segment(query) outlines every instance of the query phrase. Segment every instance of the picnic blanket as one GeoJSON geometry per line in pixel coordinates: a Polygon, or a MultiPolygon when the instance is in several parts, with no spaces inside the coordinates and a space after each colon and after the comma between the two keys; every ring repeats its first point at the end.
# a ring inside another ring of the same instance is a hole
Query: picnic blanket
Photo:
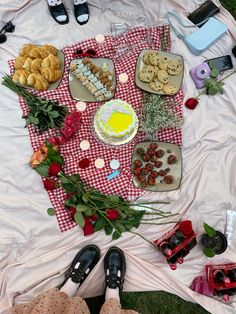
{"type": "MultiPolygon", "coordinates": [[[[0,244],[0,313],[7,313],[13,303],[23,303],[45,290],[61,283],[66,269],[79,249],[90,242],[96,244],[101,248],[102,258],[81,288],[79,293],[84,298],[102,294],[104,285],[103,264],[104,253],[112,245],[117,245],[125,252],[127,260],[127,273],[124,287],[124,291],[162,290],[174,293],[187,300],[199,303],[211,313],[235,313],[236,301],[226,304],[191,291],[189,287],[194,277],[204,274],[204,264],[235,261],[235,240],[224,254],[211,260],[203,255],[199,245],[186,258],[185,263],[175,271],[171,270],[160,254],[138,236],[127,234],[113,242],[102,232],[84,238],[81,229],[76,227],[63,233],[59,231],[56,219],[47,217],[46,208],[51,206],[48,196],[42,185],[40,176],[29,167],[28,160],[33,151],[30,142],[28,130],[24,128],[24,121],[21,117],[22,113],[17,96],[1,85],[0,127],[1,149],[0,209],[1,213],[0,244]]],[[[159,193],[142,197],[142,199],[171,201],[170,205],[161,208],[177,213],[178,212],[185,218],[191,219],[199,237],[203,230],[202,226],[204,221],[224,231],[226,219],[226,209],[235,209],[235,136],[236,132],[235,115],[235,90],[236,77],[232,76],[226,83],[224,95],[212,97],[202,96],[198,107],[193,112],[184,108],[185,122],[183,129],[183,178],[181,188],[176,191],[159,193]]],[[[101,33],[109,35],[111,22],[129,22],[135,16],[146,16],[149,26],[155,27],[166,23],[164,16],[167,11],[175,10],[183,18],[200,5],[203,1],[145,1],[131,2],[127,0],[107,2],[110,9],[101,8],[101,1],[90,0],[91,16],[89,23],[81,27],[74,21],[72,4],[67,0],[66,4],[70,18],[70,23],[60,27],[49,15],[46,2],[33,0],[20,0],[13,2],[2,0],[0,6],[0,20],[6,21],[11,19],[16,26],[15,33],[7,35],[8,41],[0,46],[1,64],[1,74],[9,72],[7,61],[17,55],[20,47],[27,42],[50,43],[61,49],[101,33]]],[[[189,69],[207,59],[230,53],[236,39],[236,24],[228,12],[221,7],[221,12],[217,17],[227,25],[230,31],[208,50],[198,57],[192,55],[183,42],[171,33],[171,51],[183,55],[185,63],[183,87],[186,99],[197,94],[189,73],[189,69]]],[[[137,231],[151,241],[157,239],[171,227],[142,225],[137,231]]],[[[219,1],[214,2],[220,6],[219,1]]]]}

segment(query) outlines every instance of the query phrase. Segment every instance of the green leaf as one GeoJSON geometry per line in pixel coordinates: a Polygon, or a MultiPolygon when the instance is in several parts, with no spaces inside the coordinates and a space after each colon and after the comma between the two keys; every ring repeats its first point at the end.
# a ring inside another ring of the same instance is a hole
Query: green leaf
{"type": "Polygon", "coordinates": [[[105,228],[107,222],[106,219],[100,216],[97,220],[95,224],[95,231],[98,231],[104,228],[105,228]]]}
{"type": "Polygon", "coordinates": [[[115,195],[109,195],[108,198],[111,202],[116,203],[118,203],[120,200],[119,196],[115,195]]]}
{"type": "Polygon", "coordinates": [[[118,221],[116,221],[115,224],[116,227],[120,233],[125,232],[127,231],[123,223],[122,223],[118,221]]]}
{"type": "Polygon", "coordinates": [[[75,201],[73,199],[69,199],[65,201],[65,205],[71,207],[76,207],[75,201]]]}
{"type": "Polygon", "coordinates": [[[118,233],[120,232],[114,231],[112,235],[112,240],[115,240],[121,237],[122,236],[118,233]]]}
{"type": "Polygon", "coordinates": [[[119,215],[121,218],[121,219],[125,220],[127,216],[124,212],[120,211],[119,210],[119,215]]]}
{"type": "Polygon", "coordinates": [[[219,74],[219,70],[216,68],[212,68],[210,75],[211,77],[216,78],[219,74]]]}
{"type": "Polygon", "coordinates": [[[85,221],[83,216],[81,212],[76,212],[74,216],[75,222],[81,226],[81,228],[83,228],[85,224],[85,221]]]}
{"type": "Polygon", "coordinates": [[[78,204],[76,207],[76,211],[79,212],[84,212],[89,209],[91,208],[83,204],[78,204]]]}
{"type": "Polygon", "coordinates": [[[211,237],[214,237],[216,234],[216,230],[212,227],[205,223],[204,224],[204,229],[207,234],[211,237]]]}
{"type": "Polygon", "coordinates": [[[215,256],[215,253],[213,249],[204,247],[203,252],[205,256],[206,254],[206,256],[211,258],[215,256]]]}
{"type": "Polygon", "coordinates": [[[111,235],[112,233],[113,227],[110,225],[106,225],[108,226],[105,226],[104,230],[105,229],[106,236],[107,235],[111,235]]]}
{"type": "Polygon", "coordinates": [[[62,176],[59,174],[59,176],[62,184],[63,183],[69,183],[69,181],[66,177],[62,176]]]}
{"type": "Polygon", "coordinates": [[[133,226],[130,224],[125,223],[127,224],[124,225],[126,229],[126,231],[130,231],[128,230],[132,229],[133,226]]]}
{"type": "Polygon", "coordinates": [[[49,216],[54,216],[55,214],[55,210],[53,208],[49,208],[48,207],[47,212],[49,216]]]}
{"type": "Polygon", "coordinates": [[[96,213],[96,209],[89,208],[85,210],[84,213],[85,215],[89,217],[96,213]]]}
{"type": "Polygon", "coordinates": [[[48,176],[48,172],[49,166],[44,164],[42,164],[40,165],[35,168],[34,168],[36,172],[40,174],[42,176],[48,176]]]}
{"type": "Polygon", "coordinates": [[[52,118],[56,118],[59,117],[59,113],[56,111],[52,111],[51,110],[50,115],[52,118]]]}
{"type": "Polygon", "coordinates": [[[217,94],[219,92],[219,88],[216,86],[212,86],[207,89],[207,93],[208,95],[212,95],[212,96],[217,94]]]}
{"type": "Polygon", "coordinates": [[[62,183],[62,187],[66,192],[67,193],[69,194],[77,191],[76,187],[72,184],[70,183],[62,183]]]}
{"type": "Polygon", "coordinates": [[[84,202],[84,203],[88,203],[89,199],[88,195],[87,194],[83,194],[82,199],[84,202]]]}

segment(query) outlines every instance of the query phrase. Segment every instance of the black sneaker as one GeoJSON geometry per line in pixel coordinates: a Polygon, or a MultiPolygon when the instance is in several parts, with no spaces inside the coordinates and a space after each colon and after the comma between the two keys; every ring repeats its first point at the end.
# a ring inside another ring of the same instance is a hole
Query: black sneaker
{"type": "Polygon", "coordinates": [[[62,2],[62,4],[54,6],[52,6],[48,5],[50,13],[51,13],[51,15],[56,22],[60,24],[67,24],[69,22],[69,18],[64,5],[62,2]],[[65,21],[58,21],[56,18],[61,15],[65,15],[67,17],[65,21]]]}
{"type": "Polygon", "coordinates": [[[79,23],[81,25],[86,24],[88,22],[90,14],[89,16],[89,10],[87,2],[84,2],[86,3],[74,5],[74,13],[77,23],[79,23]],[[80,22],[78,21],[77,17],[81,16],[82,15],[83,15],[86,14],[88,15],[88,19],[86,21],[80,22]]]}
{"type": "Polygon", "coordinates": [[[87,245],[76,255],[71,265],[67,271],[65,275],[65,279],[62,285],[61,284],[62,287],[69,278],[75,283],[82,284],[88,275],[100,259],[100,252],[99,248],[95,245],[87,245]]]}
{"type": "Polygon", "coordinates": [[[111,247],[106,254],[104,260],[104,267],[106,279],[106,287],[110,288],[115,289],[118,287],[121,292],[123,288],[124,277],[126,269],[126,265],[125,258],[123,251],[117,247],[111,247]],[[119,273],[118,275],[118,271],[120,271],[119,273]]]}

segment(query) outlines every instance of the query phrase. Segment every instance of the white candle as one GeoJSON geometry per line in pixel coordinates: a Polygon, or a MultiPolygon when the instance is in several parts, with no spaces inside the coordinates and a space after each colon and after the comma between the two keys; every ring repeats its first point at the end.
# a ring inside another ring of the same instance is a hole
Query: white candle
{"type": "Polygon", "coordinates": [[[119,76],[119,81],[122,85],[123,84],[127,83],[128,79],[128,75],[125,73],[121,73],[119,76]]]}
{"type": "Polygon", "coordinates": [[[81,150],[88,150],[90,147],[90,143],[86,140],[84,140],[80,142],[80,146],[81,150]]]}
{"type": "Polygon", "coordinates": [[[95,39],[98,45],[99,44],[103,44],[105,40],[105,36],[101,34],[97,34],[99,35],[96,35],[95,39]]]}
{"type": "Polygon", "coordinates": [[[82,102],[77,102],[76,107],[77,110],[81,112],[85,111],[86,107],[86,103],[81,101],[82,102]]]}
{"type": "Polygon", "coordinates": [[[95,160],[95,167],[99,169],[103,168],[105,165],[104,159],[99,158],[95,160]]]}

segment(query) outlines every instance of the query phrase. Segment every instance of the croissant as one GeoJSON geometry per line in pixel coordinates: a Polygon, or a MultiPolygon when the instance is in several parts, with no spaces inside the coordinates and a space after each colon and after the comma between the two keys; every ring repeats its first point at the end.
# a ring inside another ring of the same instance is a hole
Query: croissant
{"type": "Polygon", "coordinates": [[[18,56],[15,61],[14,66],[15,69],[21,69],[23,66],[27,58],[26,56],[18,56]]]}
{"type": "Polygon", "coordinates": [[[29,51],[29,57],[34,59],[37,58],[41,58],[40,49],[39,47],[34,47],[33,49],[29,51]]]}
{"type": "Polygon", "coordinates": [[[45,77],[38,73],[31,73],[28,78],[27,80],[27,84],[32,87],[36,89],[37,90],[47,90],[49,86],[49,82],[47,81],[45,77]]]}
{"type": "Polygon", "coordinates": [[[46,52],[47,54],[46,56],[50,54],[53,54],[55,57],[57,54],[57,50],[54,46],[45,44],[45,45],[42,46],[41,49],[42,50],[46,52]]]}
{"type": "Polygon", "coordinates": [[[20,50],[20,56],[29,56],[29,52],[34,48],[35,48],[35,45],[29,44],[25,44],[27,45],[23,45],[23,46],[20,50]]]}
{"type": "Polygon", "coordinates": [[[49,54],[47,58],[46,56],[45,60],[44,58],[42,64],[42,68],[48,68],[59,69],[60,67],[60,60],[52,54],[49,54]]]}
{"type": "Polygon", "coordinates": [[[32,59],[31,65],[31,69],[30,67],[31,72],[40,72],[41,64],[42,64],[42,60],[41,58],[37,58],[33,60],[32,59]]]}
{"type": "Polygon", "coordinates": [[[23,65],[23,68],[29,71],[31,70],[31,64],[33,60],[30,58],[28,56],[23,65]]]}
{"type": "Polygon", "coordinates": [[[28,85],[27,84],[27,78],[29,77],[30,73],[29,71],[23,69],[20,69],[16,70],[13,76],[13,81],[17,83],[19,83],[24,86],[28,85]]]}
{"type": "Polygon", "coordinates": [[[50,82],[54,82],[58,80],[61,76],[62,74],[61,70],[54,69],[50,68],[42,68],[41,70],[41,74],[50,82]]]}

